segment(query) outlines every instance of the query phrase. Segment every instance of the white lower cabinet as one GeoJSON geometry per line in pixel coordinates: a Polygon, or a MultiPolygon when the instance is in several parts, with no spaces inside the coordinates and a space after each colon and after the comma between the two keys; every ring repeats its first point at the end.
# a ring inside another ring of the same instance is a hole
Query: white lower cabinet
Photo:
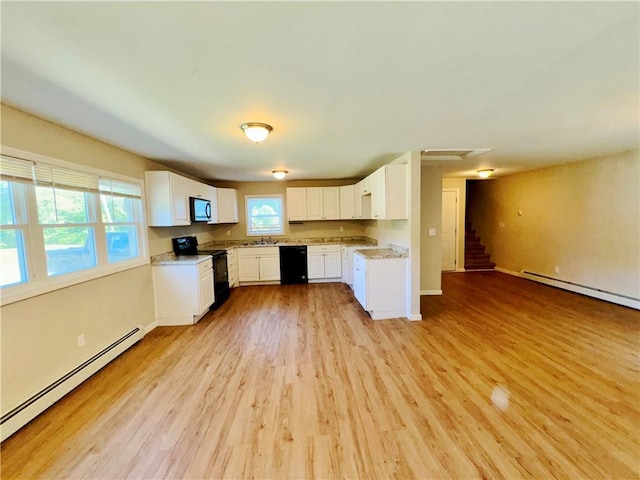
{"type": "Polygon", "coordinates": [[[342,251],[340,245],[316,245],[307,247],[307,257],[308,279],[311,281],[340,281],[342,274],[342,251]]]}
{"type": "Polygon", "coordinates": [[[227,259],[228,279],[230,288],[238,287],[238,278],[237,255],[237,248],[227,248],[227,259]]]}
{"type": "Polygon", "coordinates": [[[355,298],[370,315],[373,320],[402,317],[406,316],[406,291],[407,258],[390,258],[368,259],[356,251],[353,258],[353,285],[355,298]]]}
{"type": "Polygon", "coordinates": [[[272,282],[280,282],[280,272],[279,247],[256,247],[254,248],[237,248],[238,278],[239,283],[272,282]]]}
{"type": "Polygon", "coordinates": [[[156,312],[156,320],[159,326],[182,325],[188,325],[196,323],[208,310],[215,300],[212,260],[210,256],[203,256],[199,263],[191,262],[192,263],[178,261],[166,264],[152,266],[152,271],[156,312]]]}

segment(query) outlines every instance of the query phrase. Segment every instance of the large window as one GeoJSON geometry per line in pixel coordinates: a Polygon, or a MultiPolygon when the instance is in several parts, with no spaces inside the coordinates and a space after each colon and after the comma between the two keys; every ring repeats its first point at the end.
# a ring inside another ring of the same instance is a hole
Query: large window
{"type": "Polygon", "coordinates": [[[0,167],[0,283],[3,304],[142,264],[147,263],[145,238],[142,234],[144,225],[141,180],[102,176],[98,171],[82,171],[67,167],[68,163],[52,160],[53,164],[2,155],[0,167]]]}
{"type": "Polygon", "coordinates": [[[255,236],[284,235],[283,208],[283,200],[282,195],[274,195],[252,196],[245,196],[247,221],[247,235],[255,236]]]}

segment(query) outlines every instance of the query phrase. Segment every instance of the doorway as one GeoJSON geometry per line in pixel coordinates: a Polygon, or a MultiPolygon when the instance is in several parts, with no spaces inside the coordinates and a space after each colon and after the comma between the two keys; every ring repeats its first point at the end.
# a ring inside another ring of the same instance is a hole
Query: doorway
{"type": "Polygon", "coordinates": [[[441,230],[442,242],[442,262],[441,271],[455,271],[458,263],[457,247],[458,243],[458,201],[459,193],[458,189],[443,189],[442,194],[442,226],[441,230]]]}

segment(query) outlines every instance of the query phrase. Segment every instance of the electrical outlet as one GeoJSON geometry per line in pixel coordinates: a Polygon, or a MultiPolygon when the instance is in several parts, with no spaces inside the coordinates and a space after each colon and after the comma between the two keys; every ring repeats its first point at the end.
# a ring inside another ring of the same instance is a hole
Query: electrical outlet
{"type": "Polygon", "coordinates": [[[79,348],[81,348],[85,346],[86,344],[85,334],[81,334],[77,336],[77,343],[79,348]]]}
{"type": "Polygon", "coordinates": [[[231,235],[231,232],[229,228],[226,232],[226,235],[229,236],[231,235]]]}
{"type": "Polygon", "coordinates": [[[504,229],[505,227],[505,222],[499,222],[498,227],[504,229]]]}
{"type": "Polygon", "coordinates": [[[560,273],[560,267],[558,266],[554,266],[554,272],[556,273],[560,273]]]}
{"type": "Polygon", "coordinates": [[[431,236],[436,236],[436,229],[434,228],[429,228],[428,231],[428,235],[431,236]]]}
{"type": "Polygon", "coordinates": [[[344,230],[343,226],[340,226],[339,228],[340,232],[343,232],[344,230]]]}

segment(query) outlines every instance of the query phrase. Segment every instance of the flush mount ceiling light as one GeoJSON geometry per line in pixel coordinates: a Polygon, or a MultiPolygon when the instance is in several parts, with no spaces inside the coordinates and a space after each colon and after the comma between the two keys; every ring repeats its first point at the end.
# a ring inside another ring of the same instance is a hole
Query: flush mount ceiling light
{"type": "Polygon", "coordinates": [[[241,128],[247,137],[253,142],[258,143],[266,139],[270,133],[273,129],[270,125],[262,123],[253,122],[241,124],[241,128]]]}
{"type": "Polygon", "coordinates": [[[477,173],[480,178],[487,178],[492,175],[492,174],[494,170],[492,169],[481,169],[483,170],[478,170],[477,173]]]}
{"type": "Polygon", "coordinates": [[[286,170],[276,170],[272,171],[272,173],[275,178],[279,180],[282,180],[289,172],[286,170]]]}

